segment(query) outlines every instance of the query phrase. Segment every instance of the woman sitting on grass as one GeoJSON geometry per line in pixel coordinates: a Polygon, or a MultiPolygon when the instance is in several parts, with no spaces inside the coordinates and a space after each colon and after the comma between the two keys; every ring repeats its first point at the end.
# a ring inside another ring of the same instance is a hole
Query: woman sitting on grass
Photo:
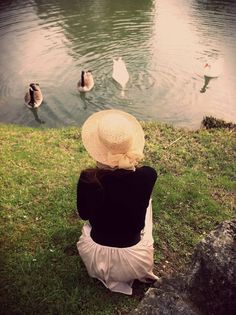
{"type": "Polygon", "coordinates": [[[151,202],[151,195],[157,176],[156,171],[149,166],[137,167],[138,162],[143,158],[144,138],[144,132],[136,118],[125,112],[118,110],[104,110],[91,115],[82,126],[82,140],[86,149],[97,164],[97,168],[82,170],[77,187],[77,206],[80,217],[90,222],[84,225],[81,236],[77,244],[77,248],[90,276],[99,279],[108,288],[112,291],[132,295],[132,282],[136,279],[144,282],[152,281],[158,278],[152,273],[153,265],[152,209],[151,202]]]}

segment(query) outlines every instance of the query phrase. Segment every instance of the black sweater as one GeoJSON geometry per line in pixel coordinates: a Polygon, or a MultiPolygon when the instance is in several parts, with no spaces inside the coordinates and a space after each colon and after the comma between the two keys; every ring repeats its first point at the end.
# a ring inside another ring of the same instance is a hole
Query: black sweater
{"type": "Polygon", "coordinates": [[[84,220],[89,220],[92,228],[91,233],[91,237],[96,243],[107,246],[116,247],[127,247],[132,246],[139,242],[140,238],[140,233],[144,226],[146,212],[153,187],[157,178],[157,173],[152,167],[144,166],[133,171],[118,169],[113,171],[107,170],[98,170],[97,177],[100,182],[91,179],[86,171],[83,171],[80,176],[77,187],[77,206],[80,217],[84,220]]]}

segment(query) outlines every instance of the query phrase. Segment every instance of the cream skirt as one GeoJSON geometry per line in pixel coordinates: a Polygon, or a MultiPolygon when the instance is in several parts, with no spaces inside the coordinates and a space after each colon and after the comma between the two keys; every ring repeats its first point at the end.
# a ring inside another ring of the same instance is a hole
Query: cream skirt
{"type": "Polygon", "coordinates": [[[132,284],[135,279],[145,282],[150,279],[156,280],[159,278],[152,273],[153,265],[153,253],[152,220],[152,210],[151,199],[147,209],[144,229],[142,233],[140,242],[133,246],[125,248],[121,248],[105,246],[95,243],[90,236],[91,227],[87,222],[82,229],[82,234],[77,244],[78,251],[87,269],[88,273],[91,277],[99,279],[107,288],[114,292],[118,292],[130,295],[132,294],[132,284]]]}

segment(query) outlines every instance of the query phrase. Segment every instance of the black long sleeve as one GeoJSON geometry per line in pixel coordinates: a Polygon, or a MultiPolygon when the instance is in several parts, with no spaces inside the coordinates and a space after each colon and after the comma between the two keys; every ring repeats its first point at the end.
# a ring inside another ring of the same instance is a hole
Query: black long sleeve
{"type": "Polygon", "coordinates": [[[109,246],[125,247],[137,242],[140,237],[140,232],[144,226],[146,212],[153,187],[157,178],[157,173],[153,168],[145,166],[132,171],[122,170],[108,171],[98,180],[101,182],[90,182],[86,175],[86,172],[82,172],[79,179],[77,187],[77,206],[80,217],[84,220],[89,220],[92,227],[91,235],[94,240],[98,243],[109,246]]]}

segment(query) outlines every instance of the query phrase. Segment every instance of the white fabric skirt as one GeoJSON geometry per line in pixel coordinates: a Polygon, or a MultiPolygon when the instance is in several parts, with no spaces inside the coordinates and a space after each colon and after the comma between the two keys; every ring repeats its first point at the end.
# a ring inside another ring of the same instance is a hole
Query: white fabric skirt
{"type": "Polygon", "coordinates": [[[91,277],[99,279],[107,288],[114,292],[118,292],[130,295],[132,294],[132,285],[134,280],[137,279],[144,282],[151,279],[158,279],[158,277],[153,274],[153,254],[154,250],[153,248],[152,225],[152,205],[150,200],[149,205],[147,209],[145,221],[145,226],[141,234],[141,240],[134,246],[123,248],[105,246],[95,243],[90,236],[91,227],[87,222],[82,229],[82,234],[77,244],[78,251],[87,269],[88,273],[91,277]]]}

